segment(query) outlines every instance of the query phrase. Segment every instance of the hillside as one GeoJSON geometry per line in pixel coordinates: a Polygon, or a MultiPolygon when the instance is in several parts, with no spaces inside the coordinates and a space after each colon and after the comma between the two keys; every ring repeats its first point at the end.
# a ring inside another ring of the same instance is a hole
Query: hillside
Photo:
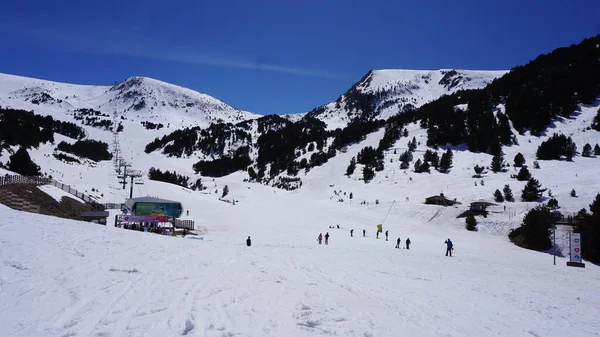
{"type": "Polygon", "coordinates": [[[430,220],[436,213],[431,207],[414,205],[390,216],[383,226],[391,235],[390,242],[373,237],[375,224],[380,222],[388,206],[366,208],[290,195],[285,197],[255,185],[230,185],[241,202],[234,206],[201,194],[187,194],[165,186],[156,186],[162,195],[182,199],[191,216],[209,229],[203,240],[183,239],[28,214],[0,208],[4,236],[0,251],[0,327],[7,335],[30,336],[100,335],[121,336],[309,336],[397,336],[399,331],[412,336],[482,336],[490,333],[514,336],[594,336],[600,327],[595,309],[600,305],[596,292],[600,269],[592,264],[583,270],[565,267],[563,257],[553,267],[551,255],[519,249],[501,238],[472,233],[446,224],[441,217],[430,220]],[[451,237],[456,247],[453,257],[444,257],[444,241],[451,237]],[[394,249],[396,237],[412,240],[410,250],[394,249]],[[328,232],[332,235],[328,246],[317,246],[316,235],[328,232]],[[253,237],[252,248],[243,244],[247,236],[253,237]],[[341,229],[327,229],[330,224],[341,224],[341,229]],[[27,228],[27,239],[23,240],[23,225],[27,228]],[[355,237],[349,237],[349,230],[355,228],[355,237]],[[368,237],[358,234],[364,227],[368,237]],[[35,305],[31,303],[50,303],[54,305],[35,305]],[[569,309],[575,305],[582,310],[569,309]]]}
{"type": "Polygon", "coordinates": [[[387,69],[383,70],[371,70],[359,81],[335,101],[312,110],[307,114],[327,122],[329,129],[342,128],[355,119],[379,119],[384,120],[397,114],[416,109],[424,104],[435,100],[444,95],[448,95],[461,90],[480,89],[491,83],[494,79],[503,76],[508,71],[480,71],[456,69],[428,70],[414,70],[387,69]]]}
{"type": "Polygon", "coordinates": [[[215,98],[192,90],[146,77],[130,77],[119,83],[109,86],[75,85],[4,74],[0,74],[0,106],[37,111],[41,110],[58,118],[64,114],[76,117],[85,109],[92,109],[107,120],[112,120],[114,113],[120,120],[125,119],[137,122],[146,121],[175,128],[191,126],[207,126],[211,123],[226,122],[224,123],[237,122],[258,117],[257,115],[236,109],[215,98]]]}

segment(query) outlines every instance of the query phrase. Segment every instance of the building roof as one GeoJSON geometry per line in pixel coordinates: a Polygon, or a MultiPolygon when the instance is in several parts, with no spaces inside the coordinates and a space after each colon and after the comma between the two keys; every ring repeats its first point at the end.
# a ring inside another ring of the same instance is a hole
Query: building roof
{"type": "Polygon", "coordinates": [[[181,202],[163,199],[159,198],[151,197],[137,197],[139,198],[134,198],[128,199],[125,201],[125,205],[128,209],[132,209],[133,205],[139,202],[140,203],[156,203],[175,204],[179,204],[183,209],[183,206],[181,202]]]}
{"type": "Polygon", "coordinates": [[[481,200],[479,201],[471,202],[471,205],[478,205],[489,206],[493,206],[497,204],[481,200]]]}
{"type": "Polygon", "coordinates": [[[80,214],[80,216],[85,217],[107,217],[109,216],[109,212],[105,211],[85,211],[80,214]]]}

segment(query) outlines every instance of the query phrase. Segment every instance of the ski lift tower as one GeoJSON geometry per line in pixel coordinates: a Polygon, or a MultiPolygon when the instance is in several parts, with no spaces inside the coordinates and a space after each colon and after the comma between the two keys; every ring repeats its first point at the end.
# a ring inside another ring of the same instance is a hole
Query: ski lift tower
{"type": "Polygon", "coordinates": [[[136,170],[129,170],[124,176],[125,178],[129,177],[130,179],[130,194],[129,198],[132,198],[133,194],[134,179],[137,178],[141,178],[143,175],[142,171],[136,170]]]}

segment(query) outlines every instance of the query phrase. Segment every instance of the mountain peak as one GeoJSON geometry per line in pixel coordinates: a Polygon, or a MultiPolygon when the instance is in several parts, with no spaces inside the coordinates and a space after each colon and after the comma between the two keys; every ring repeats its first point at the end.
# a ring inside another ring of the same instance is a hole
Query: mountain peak
{"type": "Polygon", "coordinates": [[[343,126],[355,118],[370,119],[386,119],[398,113],[417,108],[446,94],[450,94],[459,90],[483,88],[495,79],[503,75],[508,71],[485,71],[458,69],[421,70],[395,69],[375,69],[369,71],[345,93],[335,101],[315,109],[308,114],[325,121],[330,129],[343,126]]]}

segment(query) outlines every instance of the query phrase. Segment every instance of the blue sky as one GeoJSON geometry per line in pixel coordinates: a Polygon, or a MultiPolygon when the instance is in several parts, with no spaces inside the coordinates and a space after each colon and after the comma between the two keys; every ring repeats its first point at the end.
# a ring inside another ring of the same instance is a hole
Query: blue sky
{"type": "Polygon", "coordinates": [[[387,68],[422,69],[457,68],[491,70],[508,69],[527,62],[538,55],[600,33],[600,0],[544,0],[464,1],[431,0],[427,1],[281,0],[214,0],[74,1],[20,0],[3,2],[0,6],[0,37],[0,72],[73,83],[110,85],[133,75],[147,76],[183,86],[214,96],[240,109],[264,114],[304,112],[335,99],[369,70],[387,68]]]}

